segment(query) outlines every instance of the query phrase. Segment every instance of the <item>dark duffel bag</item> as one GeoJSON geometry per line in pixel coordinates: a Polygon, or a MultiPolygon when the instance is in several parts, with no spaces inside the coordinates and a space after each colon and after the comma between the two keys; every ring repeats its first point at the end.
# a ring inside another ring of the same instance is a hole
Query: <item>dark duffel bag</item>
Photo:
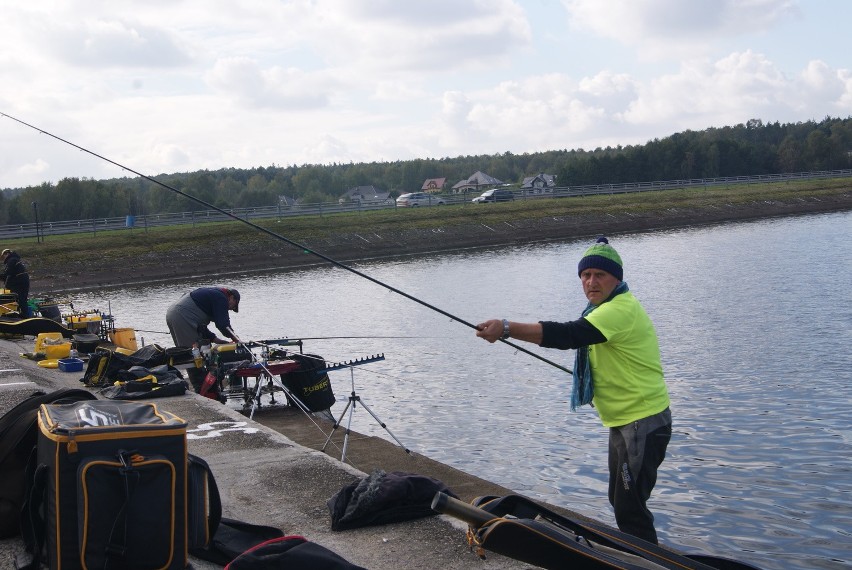
{"type": "Polygon", "coordinates": [[[225,570],[314,569],[321,570],[365,570],[364,568],[351,563],[339,555],[325,547],[297,535],[291,535],[269,540],[248,550],[237,557],[226,566],[225,570]]]}

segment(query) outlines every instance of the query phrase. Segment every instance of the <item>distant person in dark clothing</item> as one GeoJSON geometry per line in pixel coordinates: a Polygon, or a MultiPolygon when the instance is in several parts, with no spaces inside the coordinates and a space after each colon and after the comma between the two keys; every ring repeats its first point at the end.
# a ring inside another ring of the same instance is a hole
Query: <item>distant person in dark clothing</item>
{"type": "Polygon", "coordinates": [[[189,347],[195,344],[201,345],[213,343],[220,344],[240,341],[231,327],[228,311],[239,312],[240,293],[234,288],[223,288],[205,287],[196,289],[185,295],[168,309],[166,319],[168,327],[176,347],[189,347]],[[208,325],[214,323],[222,337],[218,336],[209,330],[208,325]]]}
{"type": "Polygon", "coordinates": [[[20,314],[22,318],[27,318],[31,316],[28,304],[28,297],[30,286],[30,282],[27,268],[17,253],[9,249],[4,249],[0,255],[0,259],[3,263],[3,268],[0,274],[0,279],[5,283],[5,288],[16,295],[20,314]]]}
{"type": "MultiPolygon", "coordinates": [[[[212,344],[224,344],[230,342],[239,342],[239,339],[231,327],[228,311],[239,312],[240,293],[234,288],[205,287],[196,289],[185,295],[167,310],[166,319],[175,347],[202,346],[212,344]],[[210,331],[208,327],[212,322],[223,336],[221,337],[210,331]]],[[[208,371],[202,367],[191,367],[187,369],[190,382],[198,393],[208,371]]]]}

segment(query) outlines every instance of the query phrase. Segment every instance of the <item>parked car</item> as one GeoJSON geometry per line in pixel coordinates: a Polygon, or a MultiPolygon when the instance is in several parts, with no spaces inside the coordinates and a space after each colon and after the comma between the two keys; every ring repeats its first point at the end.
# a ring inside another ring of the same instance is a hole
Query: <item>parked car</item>
{"type": "Polygon", "coordinates": [[[417,192],[413,193],[406,193],[399,196],[396,200],[396,205],[400,207],[411,207],[435,205],[442,205],[446,204],[445,199],[439,196],[433,195],[423,192],[417,192]]]}
{"type": "Polygon", "coordinates": [[[498,188],[485,191],[479,196],[473,199],[472,202],[477,203],[497,202],[510,201],[514,201],[515,197],[514,193],[511,190],[498,188]]]}

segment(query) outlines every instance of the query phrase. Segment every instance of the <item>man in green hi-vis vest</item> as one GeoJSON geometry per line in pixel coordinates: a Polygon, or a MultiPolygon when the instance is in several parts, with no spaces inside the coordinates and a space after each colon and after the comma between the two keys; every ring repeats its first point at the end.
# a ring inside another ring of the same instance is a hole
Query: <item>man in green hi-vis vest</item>
{"type": "Polygon", "coordinates": [[[500,319],[488,320],[478,325],[476,335],[490,342],[512,338],[556,349],[576,349],[571,410],[588,403],[595,407],[604,426],[609,428],[609,497],[620,530],[653,543],[658,543],[653,516],[646,505],[657,479],[657,470],[664,458],[671,435],[672,424],[668,393],[663,375],[657,336],[650,318],[623,280],[622,258],[603,236],[585,252],[578,265],[578,272],[588,304],[578,320],[567,322],[542,321],[535,323],[523,323],[500,319]]]}

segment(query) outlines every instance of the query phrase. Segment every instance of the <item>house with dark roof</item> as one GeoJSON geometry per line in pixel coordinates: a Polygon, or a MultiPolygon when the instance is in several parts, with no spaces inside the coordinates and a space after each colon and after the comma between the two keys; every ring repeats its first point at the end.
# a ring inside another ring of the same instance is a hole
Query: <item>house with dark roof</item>
{"type": "Polygon", "coordinates": [[[470,191],[478,191],[498,186],[503,182],[495,178],[480,171],[477,171],[468,178],[459,182],[452,187],[452,191],[454,194],[463,193],[470,191]]]}
{"type": "Polygon", "coordinates": [[[425,180],[421,188],[421,191],[431,193],[438,193],[443,192],[444,188],[446,184],[446,178],[433,178],[425,180]]]}
{"type": "Polygon", "coordinates": [[[551,193],[556,185],[556,175],[546,174],[540,174],[530,177],[525,177],[520,188],[525,194],[532,194],[551,193]]]}
{"type": "Polygon", "coordinates": [[[386,201],[390,198],[390,193],[381,191],[371,184],[366,186],[359,186],[351,188],[344,193],[339,200],[339,203],[353,202],[360,203],[378,203],[386,201]]]}

